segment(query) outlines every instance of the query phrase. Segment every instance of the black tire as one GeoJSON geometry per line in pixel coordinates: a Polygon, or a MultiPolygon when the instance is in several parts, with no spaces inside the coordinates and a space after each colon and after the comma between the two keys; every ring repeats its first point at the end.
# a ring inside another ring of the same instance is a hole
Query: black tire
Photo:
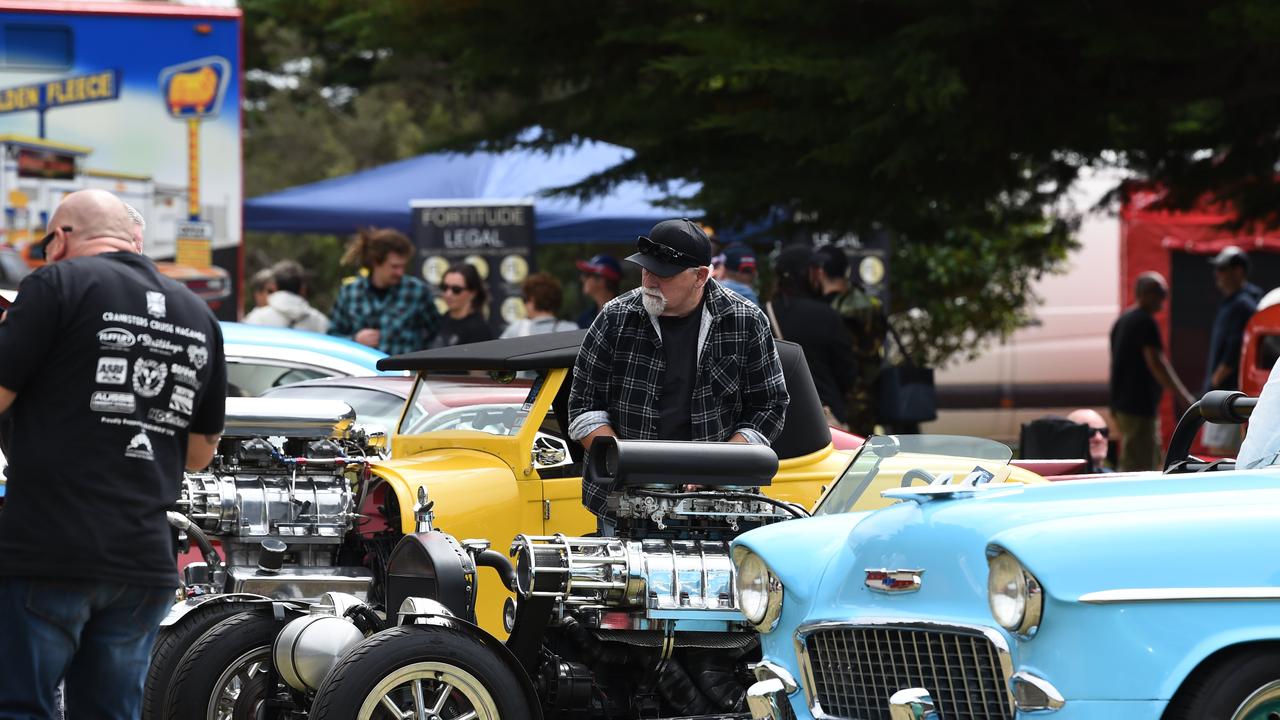
{"type": "MultiPolygon", "coordinates": [[[[470,708],[475,710],[481,720],[531,720],[534,716],[522,688],[521,681],[501,657],[468,633],[441,627],[418,625],[393,628],[366,639],[341,660],[320,685],[312,705],[310,720],[386,720],[393,716],[381,705],[362,715],[362,708],[378,687],[400,673],[424,672],[424,698],[428,704],[442,695],[436,677],[462,681],[449,696],[440,718],[447,720],[470,708]],[[415,665],[431,663],[457,675],[436,674],[430,669],[413,670],[415,665]],[[479,707],[469,701],[479,687],[489,700],[479,707]]],[[[408,690],[392,691],[391,695],[406,695],[408,690]]]]}
{"type": "MultiPolygon", "coordinates": [[[[254,662],[270,663],[271,644],[288,620],[276,620],[271,607],[260,607],[231,617],[216,625],[194,643],[177,665],[166,696],[163,718],[171,720],[205,720],[210,717],[210,702],[219,686],[225,684],[223,674],[247,655],[255,656],[254,662]]],[[[265,694],[268,690],[265,685],[250,678],[243,682],[239,698],[233,702],[235,710],[227,715],[235,720],[254,720],[253,705],[243,696],[252,692],[265,694]]]]}
{"type": "Polygon", "coordinates": [[[1268,690],[1254,700],[1270,700],[1241,715],[1237,720],[1273,720],[1280,717],[1280,646],[1247,648],[1227,653],[1212,660],[1212,665],[1198,669],[1184,684],[1175,695],[1165,715],[1165,720],[1234,720],[1237,709],[1243,709],[1242,704],[1261,690],[1268,690]]]}
{"type": "Polygon", "coordinates": [[[201,605],[187,613],[174,625],[161,628],[153,647],[145,683],[141,716],[142,720],[162,720],[164,703],[171,680],[178,663],[195,642],[215,625],[228,618],[250,609],[254,605],[243,602],[221,602],[214,600],[201,605]]]}

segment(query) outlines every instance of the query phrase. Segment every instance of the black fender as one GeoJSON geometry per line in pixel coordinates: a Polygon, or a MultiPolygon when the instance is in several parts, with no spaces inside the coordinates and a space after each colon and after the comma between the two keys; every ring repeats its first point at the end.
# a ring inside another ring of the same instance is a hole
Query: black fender
{"type": "Polygon", "coordinates": [[[179,624],[186,615],[197,608],[207,604],[217,603],[240,602],[265,605],[274,605],[276,616],[281,618],[289,611],[305,612],[309,604],[301,602],[276,600],[268,597],[250,593],[229,593],[198,596],[175,604],[161,621],[160,627],[169,627],[179,624]]]}
{"type": "Polygon", "coordinates": [[[444,628],[470,636],[478,641],[502,660],[519,680],[527,704],[536,720],[541,720],[542,702],[536,691],[532,680],[524,667],[506,645],[473,623],[450,615],[431,612],[408,612],[400,615],[399,624],[403,626],[426,625],[444,628]]]}

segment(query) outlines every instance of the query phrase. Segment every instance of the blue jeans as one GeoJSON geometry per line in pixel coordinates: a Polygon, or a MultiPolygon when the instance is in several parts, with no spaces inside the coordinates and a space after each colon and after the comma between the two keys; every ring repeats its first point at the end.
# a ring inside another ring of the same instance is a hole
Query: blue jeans
{"type": "Polygon", "coordinates": [[[66,717],[70,720],[137,720],[149,656],[160,622],[175,601],[174,589],[98,581],[69,581],[19,577],[0,577],[0,696],[0,720],[50,720],[56,717],[55,690],[60,680],[65,680],[66,717]]]}

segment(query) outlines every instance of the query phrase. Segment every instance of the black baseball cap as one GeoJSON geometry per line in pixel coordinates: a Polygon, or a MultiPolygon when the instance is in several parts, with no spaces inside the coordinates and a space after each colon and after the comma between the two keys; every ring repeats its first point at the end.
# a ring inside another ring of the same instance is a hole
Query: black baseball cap
{"type": "Polygon", "coordinates": [[[705,232],[700,225],[687,218],[661,221],[653,227],[648,236],[639,236],[637,240],[637,252],[625,259],[661,277],[671,277],[687,269],[711,265],[711,244],[705,232]]]}
{"type": "Polygon", "coordinates": [[[828,244],[820,247],[814,251],[818,264],[827,276],[833,278],[842,278],[847,277],[850,265],[845,250],[832,244],[828,244]]]}
{"type": "Polygon", "coordinates": [[[821,265],[821,259],[808,244],[796,243],[785,247],[779,252],[774,261],[774,269],[777,276],[781,278],[807,278],[809,269],[821,265]]]}
{"type": "Polygon", "coordinates": [[[1249,269],[1249,259],[1246,252],[1236,246],[1227,246],[1210,260],[1210,264],[1216,269],[1224,269],[1233,266],[1238,266],[1249,269]]]}

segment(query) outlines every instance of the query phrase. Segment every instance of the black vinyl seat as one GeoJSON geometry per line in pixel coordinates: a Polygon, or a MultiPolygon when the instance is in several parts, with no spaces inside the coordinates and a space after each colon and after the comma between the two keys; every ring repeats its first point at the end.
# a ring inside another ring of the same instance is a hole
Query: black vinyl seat
{"type": "Polygon", "coordinates": [[[786,385],[790,398],[782,431],[772,446],[779,459],[799,457],[821,450],[831,442],[831,434],[818,394],[802,349],[798,344],[786,341],[776,341],[786,385]]]}
{"type": "Polygon", "coordinates": [[[1081,459],[1089,461],[1089,444],[1091,429],[1086,425],[1074,422],[1059,416],[1046,416],[1021,425],[1019,445],[1019,457],[1023,459],[1081,459]]]}

